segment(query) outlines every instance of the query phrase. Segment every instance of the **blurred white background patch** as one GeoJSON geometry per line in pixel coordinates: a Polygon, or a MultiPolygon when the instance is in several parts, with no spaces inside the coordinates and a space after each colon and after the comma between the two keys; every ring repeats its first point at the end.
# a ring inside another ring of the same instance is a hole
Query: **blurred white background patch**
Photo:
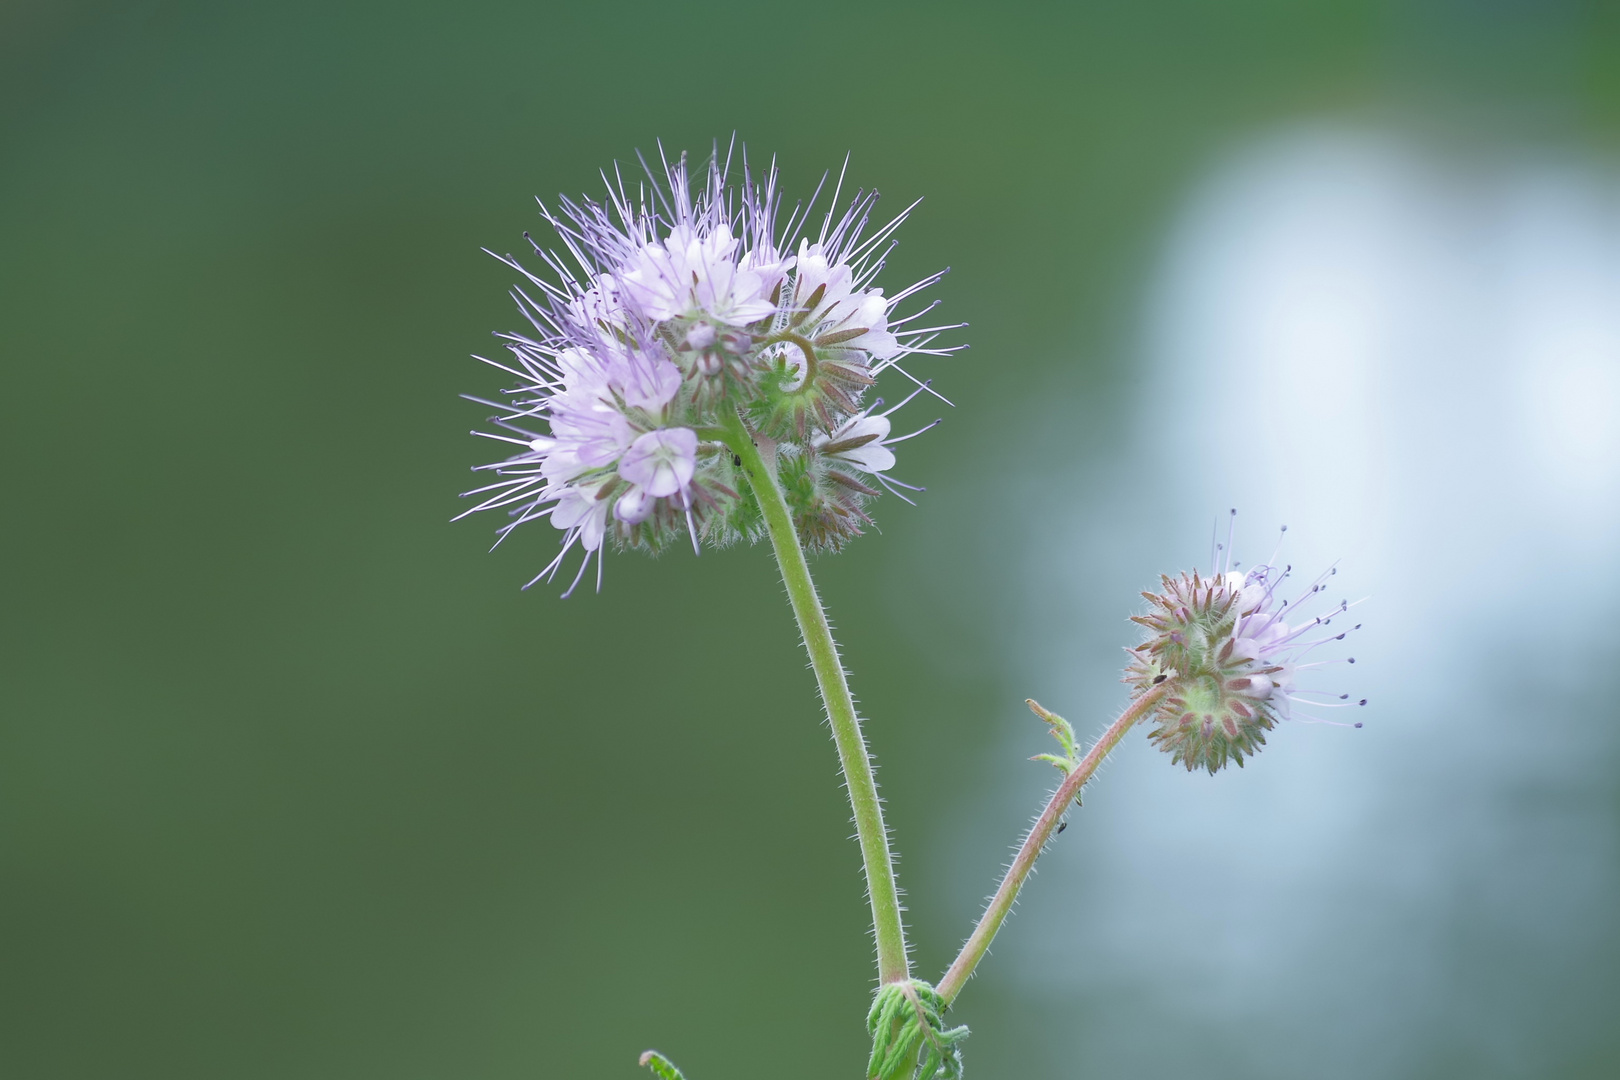
{"type": "MultiPolygon", "coordinates": [[[[1081,488],[1070,527],[1040,534],[1024,562],[1022,637],[1007,650],[1011,686],[1057,688],[1045,702],[1093,733],[1124,703],[1117,680],[1140,587],[1207,560],[1211,525],[1239,507],[1236,554],[1246,564],[1270,555],[1281,523],[1290,526],[1281,557],[1306,578],[1339,559],[1332,600],[1366,598],[1355,667],[1331,667],[1317,685],[1370,698],[1363,731],[1285,723],[1247,769],[1191,776],[1134,737],[1071,818],[982,976],[1055,1018],[1082,1001],[1100,1021],[1059,1041],[1095,1074],[1389,1077],[1462,1070],[1476,1076],[1536,1075],[1578,1063],[1605,1038],[1620,991],[1620,889],[1617,572],[1620,555],[1620,176],[1591,161],[1448,155],[1403,138],[1315,129],[1274,137],[1233,158],[1196,189],[1169,233],[1145,313],[1134,445],[1108,468],[1074,480],[1075,463],[1053,462],[1052,484],[1081,488]]],[[[1004,821],[1008,804],[1035,807],[1033,764],[1000,787],[982,819],[1004,821]]],[[[1019,751],[1039,737],[1032,719],[1015,734],[1019,751]]]]}

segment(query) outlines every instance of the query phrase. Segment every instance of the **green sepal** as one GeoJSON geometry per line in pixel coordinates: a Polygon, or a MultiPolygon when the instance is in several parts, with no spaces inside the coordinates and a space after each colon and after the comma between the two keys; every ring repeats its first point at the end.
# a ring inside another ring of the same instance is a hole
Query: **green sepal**
{"type": "Polygon", "coordinates": [[[870,521],[864,509],[867,499],[877,492],[832,464],[821,452],[810,448],[784,445],[779,447],[777,479],[802,544],[811,551],[839,551],[848,540],[861,534],[864,525],[870,521]]]}
{"type": "Polygon", "coordinates": [[[1030,760],[1050,763],[1066,775],[1072,771],[1074,764],[1071,758],[1052,754],[1041,754],[1032,756],[1030,760]]]}
{"type": "Polygon", "coordinates": [[[684,1080],[683,1074],[666,1058],[655,1050],[649,1050],[640,1055],[639,1065],[650,1069],[659,1080],[684,1080]]]}
{"type": "Polygon", "coordinates": [[[946,1028],[942,1017],[949,1004],[933,987],[924,981],[914,979],[881,987],[869,1011],[867,1023],[874,1042],[866,1074],[872,1080],[960,1080],[963,1066],[959,1044],[970,1032],[966,1026],[946,1028]]]}

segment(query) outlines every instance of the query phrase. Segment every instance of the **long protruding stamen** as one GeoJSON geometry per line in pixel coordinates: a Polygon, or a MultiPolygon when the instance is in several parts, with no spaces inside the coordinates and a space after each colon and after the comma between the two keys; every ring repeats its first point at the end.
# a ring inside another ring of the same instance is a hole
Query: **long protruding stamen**
{"type": "Polygon", "coordinates": [[[922,427],[906,435],[885,439],[883,445],[890,446],[907,441],[932,429],[943,422],[943,418],[938,418],[922,427]]]}
{"type": "Polygon", "coordinates": [[[1222,572],[1229,572],[1231,568],[1231,557],[1232,559],[1231,547],[1235,525],[1235,519],[1237,515],[1237,508],[1231,508],[1229,515],[1228,533],[1225,550],[1226,552],[1226,564],[1222,572]]]}

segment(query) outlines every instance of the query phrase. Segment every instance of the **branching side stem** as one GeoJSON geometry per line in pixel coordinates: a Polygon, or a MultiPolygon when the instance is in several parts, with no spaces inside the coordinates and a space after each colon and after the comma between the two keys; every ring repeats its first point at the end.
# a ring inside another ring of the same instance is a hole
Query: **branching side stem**
{"type": "Polygon", "coordinates": [[[757,497],[802,638],[811,660],[835,740],[856,824],[874,925],[880,983],[904,982],[911,974],[893,865],[875,778],[845,674],[788,507],[777,482],[774,468],[768,467],[740,417],[731,414],[726,421],[727,442],[740,459],[757,497]]]}
{"type": "Polygon", "coordinates": [[[1105,757],[1141,717],[1153,708],[1166,691],[1167,685],[1160,685],[1139,696],[1102,735],[1082,760],[1063,780],[1024,839],[1015,858],[971,935],[937,987],[948,1005],[955,999],[988,949],[991,942],[1010,911],[1021,887],[1064,814],[1105,757]]]}

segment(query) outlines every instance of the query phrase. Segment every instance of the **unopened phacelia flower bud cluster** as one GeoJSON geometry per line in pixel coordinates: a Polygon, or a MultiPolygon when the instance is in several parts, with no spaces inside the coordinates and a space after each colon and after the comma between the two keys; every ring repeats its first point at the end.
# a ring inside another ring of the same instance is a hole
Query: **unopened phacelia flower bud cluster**
{"type": "Polygon", "coordinates": [[[904,214],[868,233],[876,192],[859,192],[837,213],[841,180],[820,215],[814,197],[780,222],[776,167],[755,178],[744,165],[733,184],[729,158],[716,153],[694,188],[684,157],[668,163],[632,190],[617,173],[604,201],[563,199],[558,213],[541,210],[561,241],[561,253],[533,247],[551,273],[534,275],[509,255],[502,259],[527,281],[512,293],[530,328],[500,335],[512,361],[498,366],[519,380],[502,401],[475,400],[497,409],[494,432],[474,432],[521,448],[513,456],[476,468],[496,479],[466,494],[482,498],[472,511],[503,508],[511,519],[499,528],[497,543],[519,525],[547,517],[563,534],[561,553],[533,580],[550,579],[576,544],[585,552],[574,583],[579,581],[605,542],[657,551],[684,532],[696,547],[759,537],[759,508],[722,433],[741,416],[751,440],[774,457],[779,482],[804,544],[835,550],[867,524],[866,504],[882,488],[916,490],[887,476],[895,461],[890,415],[928,387],[899,365],[909,356],[953,351],[929,346],[945,326],[914,326],[930,306],[900,318],[895,307],[940,278],[937,273],[890,297],[873,284],[904,214]],[[879,375],[892,368],[909,382],[904,400],[887,410],[869,396],[879,375]]]}
{"type": "Polygon", "coordinates": [[[1150,613],[1132,619],[1149,631],[1146,640],[1132,650],[1126,678],[1138,696],[1167,683],[1152,715],[1157,725],[1149,734],[1152,742],[1189,770],[1204,769],[1213,774],[1230,761],[1242,766],[1245,756],[1257,754],[1277,721],[1295,715],[1296,707],[1331,709],[1366,704],[1365,700],[1349,702],[1349,695],[1300,690],[1296,682],[1301,671],[1340,662],[1354,664],[1354,657],[1326,661],[1307,659],[1319,646],[1344,640],[1350,630],[1327,629],[1352,606],[1345,601],[1324,614],[1300,616],[1302,605],[1323,593],[1331,568],[1291,601],[1281,594],[1292,568],[1263,565],[1245,571],[1218,568],[1205,577],[1196,571],[1162,579],[1162,592],[1143,592],[1151,607],[1150,613]]]}

